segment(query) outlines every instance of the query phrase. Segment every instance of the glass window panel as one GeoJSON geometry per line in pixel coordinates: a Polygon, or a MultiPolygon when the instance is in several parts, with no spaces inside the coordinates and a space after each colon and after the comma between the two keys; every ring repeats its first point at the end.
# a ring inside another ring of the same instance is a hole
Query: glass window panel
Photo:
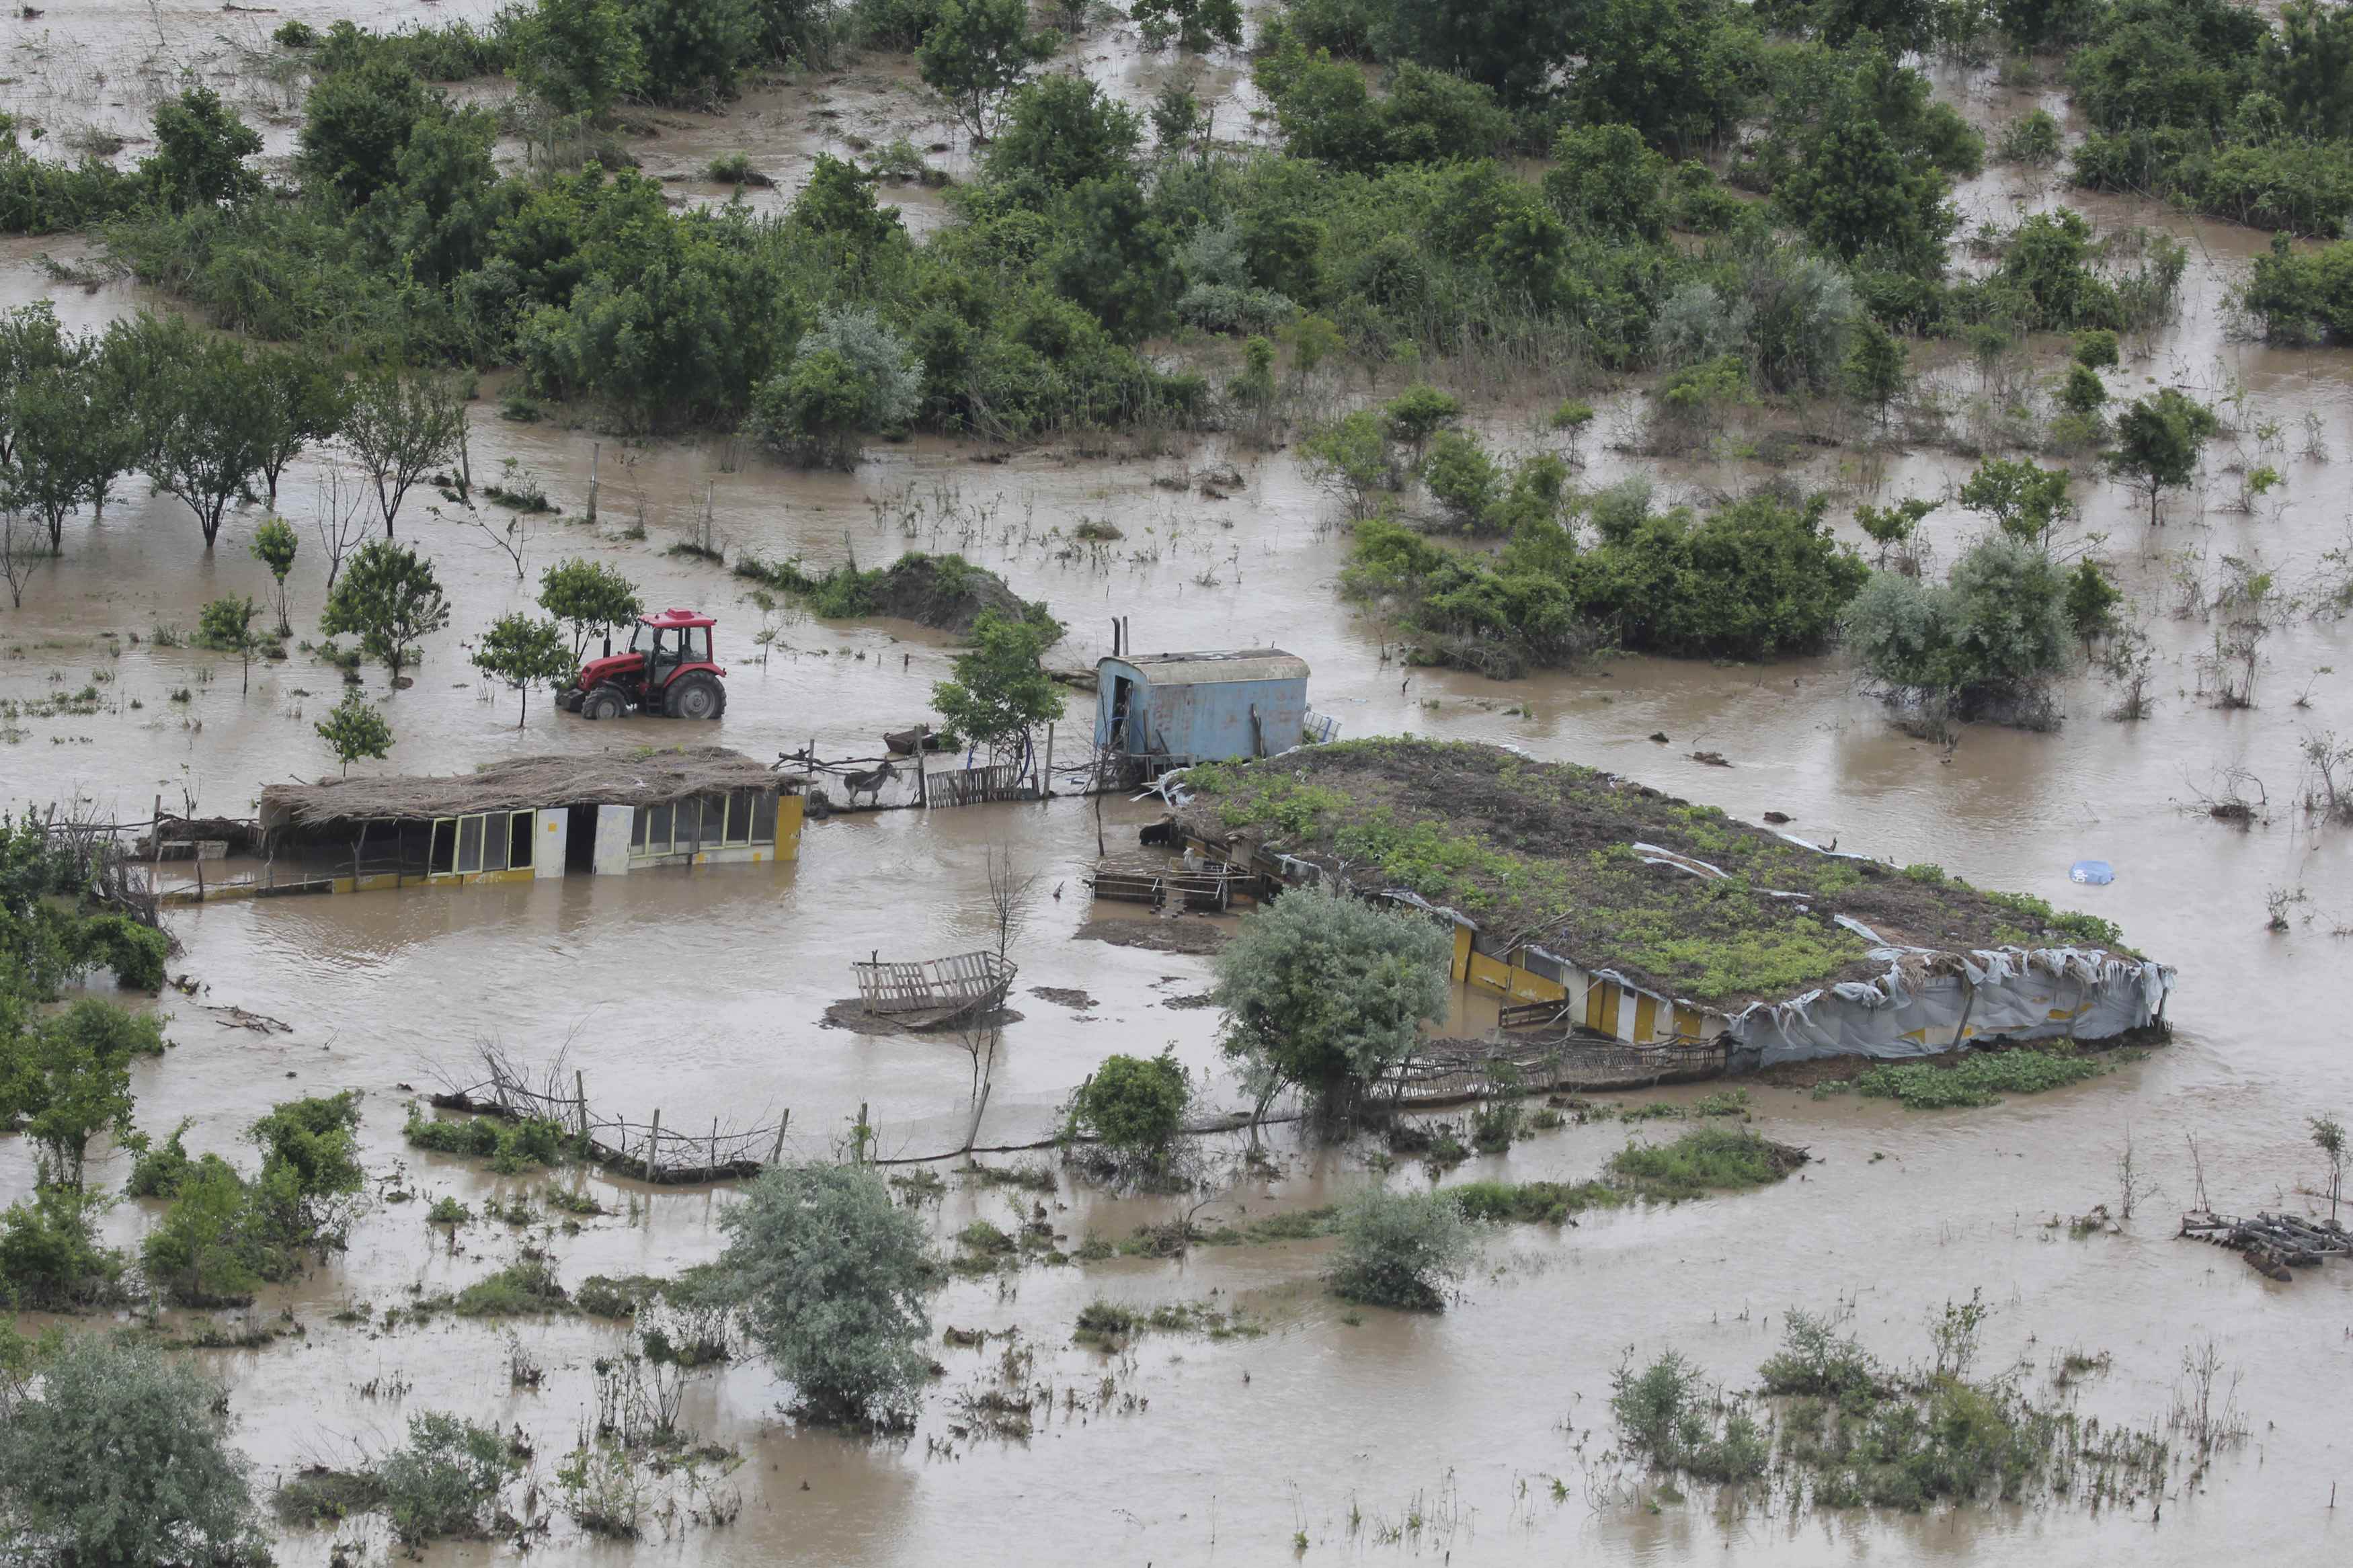
{"type": "Polygon", "coordinates": [[[507,868],[510,834],[511,813],[492,813],[486,816],[482,853],[482,868],[486,870],[501,870],[507,868]]]}
{"type": "Polygon", "coordinates": [[[674,848],[683,850],[690,849],[699,840],[701,801],[699,797],[691,796],[676,803],[671,843],[674,848]]]}
{"type": "Polygon", "coordinates": [[[727,809],[725,842],[731,845],[740,845],[748,842],[752,818],[752,799],[750,792],[739,790],[731,793],[727,798],[727,809]]]}
{"type": "Polygon", "coordinates": [[[777,795],[770,792],[758,792],[752,796],[751,842],[756,843],[771,843],[776,839],[777,807],[777,795]]]}
{"type": "Polygon", "coordinates": [[[534,865],[535,848],[536,813],[533,811],[512,813],[510,837],[509,865],[511,868],[530,868],[534,865]]]}
{"type": "Polygon", "coordinates": [[[702,812],[701,843],[714,844],[723,842],[727,811],[727,796],[723,794],[711,794],[702,797],[702,812]]]}
{"type": "Polygon", "coordinates": [[[480,870],[484,819],[479,814],[459,818],[456,869],[460,873],[471,873],[480,870]]]}
{"type": "Polygon", "coordinates": [[[632,850],[642,850],[647,845],[649,808],[641,805],[634,810],[630,845],[632,850]]]}
{"type": "Polygon", "coordinates": [[[671,840],[673,811],[670,804],[662,804],[649,807],[649,816],[645,847],[648,852],[656,854],[667,852],[671,840]]]}

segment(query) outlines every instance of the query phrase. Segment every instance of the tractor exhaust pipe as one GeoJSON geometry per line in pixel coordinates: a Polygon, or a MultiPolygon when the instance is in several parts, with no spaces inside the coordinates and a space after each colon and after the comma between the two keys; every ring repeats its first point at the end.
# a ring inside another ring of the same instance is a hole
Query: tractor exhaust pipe
{"type": "Polygon", "coordinates": [[[611,658],[612,650],[609,634],[603,638],[602,647],[603,657],[611,658]]]}

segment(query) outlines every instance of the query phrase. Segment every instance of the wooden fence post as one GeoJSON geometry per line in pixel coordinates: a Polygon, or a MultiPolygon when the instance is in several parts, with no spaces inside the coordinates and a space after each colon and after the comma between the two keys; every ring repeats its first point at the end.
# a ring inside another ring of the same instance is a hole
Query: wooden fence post
{"type": "Polygon", "coordinates": [[[718,1163],[716,1156],[719,1120],[715,1115],[711,1136],[707,1170],[715,1181],[718,1163]]]}
{"type": "Polygon", "coordinates": [[[774,1167],[780,1163],[782,1152],[789,1123],[790,1111],[788,1107],[783,1113],[772,1150],[769,1166],[774,1167]]]}
{"type": "Polygon", "coordinates": [[[1040,780],[1040,798],[1050,798],[1052,794],[1052,766],[1054,747],[1055,727],[1050,721],[1046,743],[1044,765],[1040,780]]]}
{"type": "Polygon", "coordinates": [[[585,1091],[585,1075],[581,1069],[575,1069],[575,1100],[581,1158],[586,1158],[590,1149],[590,1134],[587,1100],[585,1091]]]}
{"type": "Polygon", "coordinates": [[[918,804],[920,808],[928,810],[928,777],[926,765],[928,731],[927,726],[919,723],[916,731],[914,761],[918,787],[918,804]]]}
{"type": "Polygon", "coordinates": [[[870,1132],[869,1121],[869,1102],[861,1102],[855,1134],[855,1153],[853,1163],[865,1164],[865,1148],[870,1132]]]}
{"type": "Polygon", "coordinates": [[[597,470],[600,443],[592,443],[592,457],[591,478],[586,511],[586,521],[593,526],[596,521],[598,510],[598,484],[597,470]]]}
{"type": "Polygon", "coordinates": [[[656,1179],[659,1142],[661,1117],[660,1110],[657,1108],[653,1113],[647,1152],[644,1163],[644,1179],[652,1184],[656,1179]]]}

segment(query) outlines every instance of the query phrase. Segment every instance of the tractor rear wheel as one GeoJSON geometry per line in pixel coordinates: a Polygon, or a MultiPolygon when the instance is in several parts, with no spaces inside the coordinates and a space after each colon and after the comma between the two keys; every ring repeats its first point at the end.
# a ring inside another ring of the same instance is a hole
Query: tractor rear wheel
{"type": "Polygon", "coordinates": [[[590,690],[582,700],[580,710],[581,717],[592,721],[621,718],[626,713],[628,706],[626,696],[618,688],[609,683],[604,683],[590,690]]]}
{"type": "Polygon", "coordinates": [[[697,671],[682,675],[673,680],[664,692],[664,710],[672,717],[700,721],[717,721],[724,709],[724,690],[718,679],[706,672],[697,671]]]}

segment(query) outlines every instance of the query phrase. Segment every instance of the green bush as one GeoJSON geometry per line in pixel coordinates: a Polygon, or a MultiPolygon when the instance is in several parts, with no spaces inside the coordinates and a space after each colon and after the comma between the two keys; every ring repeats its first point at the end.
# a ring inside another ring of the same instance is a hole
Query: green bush
{"type": "Polygon", "coordinates": [[[543,1258],[524,1258],[464,1288],[456,1298],[455,1310],[463,1316],[539,1315],[568,1311],[572,1305],[551,1264],[543,1258]]]}
{"type": "Polygon", "coordinates": [[[744,1190],[743,1200],[723,1212],[720,1223],[729,1240],[713,1279],[717,1296],[739,1304],[747,1331],[795,1386],[798,1406],[818,1420],[896,1425],[912,1418],[931,1361],[924,1347],[931,1332],[923,1298],[934,1274],[920,1222],[895,1205],[887,1184],[869,1167],[770,1166],[744,1190]]]}
{"type": "Polygon", "coordinates": [[[413,1546],[445,1536],[478,1534],[503,1481],[518,1464],[500,1432],[438,1411],[411,1415],[406,1443],[386,1455],[375,1472],[382,1489],[384,1509],[399,1541],[413,1546]]]}
{"type": "Polygon", "coordinates": [[[1340,1243],[1329,1278],[1333,1290],[1345,1300],[1414,1310],[1440,1311],[1445,1304],[1444,1288],[1467,1271],[1475,1245],[1461,1208],[1443,1193],[1403,1194],[1372,1186],[1342,1204],[1336,1224],[1340,1243]]]}
{"type": "Polygon", "coordinates": [[[74,1335],[38,1363],[40,1392],[16,1403],[0,1427],[0,1527],[16,1561],[62,1564],[266,1563],[269,1557],[255,1518],[246,1463],[221,1433],[227,1394],[188,1362],[168,1359],[150,1342],[93,1335],[74,1335]]]}
{"type": "Polygon", "coordinates": [[[113,1298],[124,1267],[121,1255],[98,1242],[95,1221],[104,1202],[67,1187],[47,1186],[0,1212],[0,1299],[14,1310],[73,1310],[104,1303],[113,1298]]]}
{"type": "Polygon", "coordinates": [[[1494,1223],[1563,1223],[1587,1209],[1615,1207],[1626,1202],[1622,1194],[1604,1183],[1590,1181],[1575,1184],[1544,1181],[1516,1184],[1496,1181],[1468,1182],[1440,1189],[1469,1220],[1494,1223]]]}
{"type": "Polygon", "coordinates": [[[1970,1108],[1997,1104],[2004,1093],[2040,1093],[2102,1075],[2107,1068],[2094,1058],[2033,1049],[1973,1053],[1951,1068],[1927,1064],[1885,1064],[1867,1069],[1855,1079],[1855,1088],[1865,1096],[1892,1099],[1912,1110],[1970,1108]]]}
{"type": "Polygon", "coordinates": [[[193,1120],[184,1119],[162,1144],[142,1148],[137,1153],[124,1191],[131,1197],[174,1197],[195,1164],[184,1147],[183,1138],[193,1120]]]}
{"type": "Polygon", "coordinates": [[[206,1154],[198,1159],[181,1182],[170,1208],[142,1242],[141,1261],[149,1282],[177,1304],[200,1307],[247,1303],[266,1276],[285,1273],[285,1258],[275,1244],[274,1228],[257,1190],[249,1186],[234,1168],[216,1155],[206,1154]]]}
{"type": "Polygon", "coordinates": [[[1703,1196],[1712,1192],[1743,1190],[1782,1181],[1805,1156],[1746,1130],[1714,1126],[1695,1129],[1665,1144],[1630,1145],[1611,1157],[1608,1168],[1633,1194],[1667,1203],[1703,1196]]]}
{"type": "Polygon", "coordinates": [[[1191,1093],[1189,1079],[1171,1048],[1150,1059],[1116,1054],[1105,1058],[1082,1086],[1073,1101],[1071,1121],[1073,1129],[1091,1131],[1108,1151],[1129,1161],[1163,1162],[1182,1129],[1191,1093]]]}

